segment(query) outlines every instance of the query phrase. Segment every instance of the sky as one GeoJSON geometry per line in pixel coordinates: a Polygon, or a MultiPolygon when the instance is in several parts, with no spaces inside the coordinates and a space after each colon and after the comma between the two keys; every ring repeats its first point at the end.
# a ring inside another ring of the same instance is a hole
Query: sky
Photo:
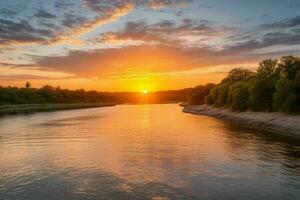
{"type": "Polygon", "coordinates": [[[47,84],[63,88],[105,91],[141,91],[146,90],[153,91],[186,88],[210,82],[216,83],[226,76],[227,72],[236,67],[245,67],[255,70],[261,60],[269,58],[279,58],[286,55],[300,56],[300,0],[253,0],[249,1],[239,0],[16,0],[12,1],[0,1],[0,85],[23,87],[28,80],[35,87],[40,87],[47,84]]]}

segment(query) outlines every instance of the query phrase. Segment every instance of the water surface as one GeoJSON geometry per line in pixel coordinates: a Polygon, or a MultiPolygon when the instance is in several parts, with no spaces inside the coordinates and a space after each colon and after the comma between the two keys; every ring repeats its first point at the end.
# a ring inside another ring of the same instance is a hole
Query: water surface
{"type": "Polygon", "coordinates": [[[262,199],[283,200],[300,199],[300,140],[281,136],[265,132],[254,130],[220,120],[204,116],[198,116],[182,113],[180,107],[174,104],[163,105],[127,105],[112,107],[42,113],[26,115],[11,116],[0,118],[0,199],[61,199],[72,200],[81,199],[130,200],[207,199],[262,199]]]}

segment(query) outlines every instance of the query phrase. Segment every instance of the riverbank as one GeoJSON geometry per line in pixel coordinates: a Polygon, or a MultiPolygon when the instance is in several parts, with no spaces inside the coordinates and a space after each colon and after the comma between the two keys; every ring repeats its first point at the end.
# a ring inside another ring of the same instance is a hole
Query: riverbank
{"type": "Polygon", "coordinates": [[[300,115],[291,115],[275,112],[270,113],[264,112],[253,112],[249,111],[243,112],[234,112],[229,109],[225,108],[215,108],[207,105],[191,106],[183,105],[183,112],[188,113],[199,115],[205,115],[222,119],[236,122],[243,123],[252,127],[268,131],[287,134],[288,135],[292,135],[300,138],[300,115]]]}
{"type": "Polygon", "coordinates": [[[10,105],[4,105],[0,106],[0,115],[22,114],[38,112],[43,112],[61,110],[79,109],[90,108],[100,107],[115,106],[115,104],[111,103],[58,103],[54,104],[30,104],[10,105]]]}

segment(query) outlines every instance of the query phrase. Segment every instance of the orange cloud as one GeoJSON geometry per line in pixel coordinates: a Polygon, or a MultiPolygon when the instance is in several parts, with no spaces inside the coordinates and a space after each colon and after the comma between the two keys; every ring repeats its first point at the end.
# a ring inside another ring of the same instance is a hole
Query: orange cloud
{"type": "Polygon", "coordinates": [[[148,7],[149,7],[155,10],[158,10],[168,6],[178,7],[182,7],[186,6],[186,0],[149,0],[148,3],[148,7]]]}
{"type": "Polygon", "coordinates": [[[75,38],[91,31],[97,27],[100,26],[116,21],[119,18],[127,14],[133,10],[134,8],[134,4],[130,3],[128,3],[121,6],[115,8],[111,10],[107,10],[103,15],[104,16],[96,17],[94,20],[88,21],[75,27],[59,36],[56,37],[52,39],[50,43],[62,43],[70,41],[77,41],[75,38]]]}

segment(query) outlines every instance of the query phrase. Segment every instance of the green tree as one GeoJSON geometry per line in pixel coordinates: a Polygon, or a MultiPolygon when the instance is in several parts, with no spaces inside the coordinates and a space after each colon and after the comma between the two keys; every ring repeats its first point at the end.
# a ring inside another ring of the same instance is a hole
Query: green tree
{"type": "Polygon", "coordinates": [[[219,107],[225,106],[227,103],[227,99],[229,88],[229,86],[232,84],[229,82],[218,85],[210,90],[209,97],[206,98],[208,102],[209,100],[214,106],[219,107]]]}
{"type": "Polygon", "coordinates": [[[266,59],[268,60],[263,60],[260,64],[259,62],[259,67],[257,69],[257,77],[260,79],[278,79],[279,77],[279,71],[277,67],[278,65],[278,60],[274,59],[266,59]]]}
{"type": "Polygon", "coordinates": [[[281,78],[276,85],[276,92],[274,95],[274,107],[277,111],[294,113],[299,112],[300,112],[300,81],[297,80],[293,81],[286,78],[281,78]]]}
{"type": "Polygon", "coordinates": [[[196,87],[192,89],[191,90],[188,94],[187,97],[187,102],[192,105],[199,105],[204,103],[205,97],[209,94],[211,87],[212,89],[215,85],[216,84],[209,83],[204,86],[202,85],[196,87]]]}
{"type": "Polygon", "coordinates": [[[278,64],[280,72],[280,75],[284,78],[286,78],[290,80],[295,80],[296,74],[297,76],[298,71],[300,71],[300,58],[292,56],[285,56],[281,58],[279,64],[278,64]]]}
{"type": "Polygon", "coordinates": [[[235,82],[235,83],[229,86],[229,90],[228,94],[227,103],[233,110],[238,111],[244,111],[248,109],[249,90],[249,85],[248,83],[243,81],[238,81],[240,82],[235,82]]]}
{"type": "Polygon", "coordinates": [[[225,79],[223,79],[222,83],[228,82],[229,81],[233,82],[238,81],[247,81],[253,79],[255,77],[255,73],[247,69],[243,68],[235,68],[231,70],[225,79]]]}
{"type": "Polygon", "coordinates": [[[251,84],[249,88],[250,95],[249,100],[249,108],[254,111],[270,111],[272,110],[273,100],[273,95],[275,91],[275,85],[276,81],[272,79],[255,79],[251,84]]]}

